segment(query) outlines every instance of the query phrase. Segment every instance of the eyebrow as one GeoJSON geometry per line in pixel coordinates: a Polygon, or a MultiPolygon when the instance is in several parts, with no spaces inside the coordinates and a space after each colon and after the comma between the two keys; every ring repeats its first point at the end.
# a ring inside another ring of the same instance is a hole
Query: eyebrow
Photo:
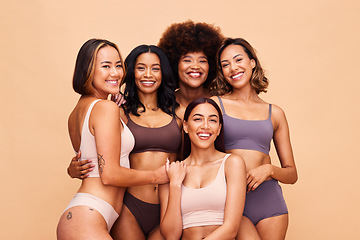
{"type": "MultiPolygon", "coordinates": [[[[238,57],[239,56],[243,56],[243,55],[239,53],[239,54],[236,55],[232,58],[234,59],[238,57]]],[[[221,63],[224,62],[229,61],[227,60],[222,60],[221,63]]]]}
{"type": "MultiPolygon", "coordinates": [[[[197,113],[193,115],[193,117],[198,116],[203,117],[205,116],[199,113],[197,113]]],[[[213,117],[220,118],[215,114],[211,114],[213,115],[209,115],[209,117],[213,117]]]]}
{"type": "MultiPolygon", "coordinates": [[[[109,61],[103,61],[99,64],[110,64],[113,62],[109,61]]],[[[116,64],[119,63],[121,63],[121,61],[117,61],[116,64]]]]}
{"type": "MultiPolygon", "coordinates": [[[[190,58],[194,58],[192,56],[188,55],[184,55],[181,59],[188,58],[186,57],[190,58]]],[[[207,56],[203,55],[205,56],[201,56],[198,58],[203,58],[207,59],[207,56]]]]}
{"type": "MultiPolygon", "coordinates": [[[[155,66],[156,65],[161,67],[161,64],[159,63],[154,63],[156,64],[152,64],[151,66],[155,66]]],[[[140,63],[136,63],[136,65],[147,65],[144,63],[138,62],[140,63]]]]}

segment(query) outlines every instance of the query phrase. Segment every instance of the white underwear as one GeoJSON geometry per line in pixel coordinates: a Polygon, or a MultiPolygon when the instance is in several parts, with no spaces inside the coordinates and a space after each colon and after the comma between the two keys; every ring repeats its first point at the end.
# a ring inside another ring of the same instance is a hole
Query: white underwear
{"type": "Polygon", "coordinates": [[[85,193],[77,193],[74,197],[70,202],[64,211],[64,212],[68,209],[72,207],[79,206],[88,206],[95,209],[96,210],[102,215],[107,224],[108,228],[108,232],[110,232],[110,230],[114,223],[117,219],[119,215],[115,210],[109,203],[98,197],[91,194],[85,193]]]}

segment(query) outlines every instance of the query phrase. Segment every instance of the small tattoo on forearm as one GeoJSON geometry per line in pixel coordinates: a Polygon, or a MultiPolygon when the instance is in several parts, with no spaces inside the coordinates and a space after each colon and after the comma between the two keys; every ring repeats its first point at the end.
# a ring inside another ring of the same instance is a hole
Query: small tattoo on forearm
{"type": "Polygon", "coordinates": [[[103,169],[105,164],[105,158],[104,160],[103,155],[98,154],[98,163],[99,173],[101,174],[103,173],[103,169]]]}
{"type": "Polygon", "coordinates": [[[67,220],[70,220],[72,217],[72,212],[69,212],[67,215],[67,220]]]}

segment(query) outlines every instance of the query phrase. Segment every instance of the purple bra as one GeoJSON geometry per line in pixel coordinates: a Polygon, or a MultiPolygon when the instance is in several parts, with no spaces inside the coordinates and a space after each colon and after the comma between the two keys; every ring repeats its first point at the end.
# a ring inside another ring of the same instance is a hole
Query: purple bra
{"type": "Polygon", "coordinates": [[[270,144],[273,137],[273,127],[271,119],[271,114],[272,106],[273,105],[269,104],[269,117],[265,120],[244,120],[231,117],[226,114],[222,101],[221,97],[218,97],[221,107],[223,113],[224,129],[224,142],[226,150],[237,149],[242,149],[253,150],[261,152],[269,155],[270,148],[270,144]]]}
{"type": "Polygon", "coordinates": [[[128,119],[127,125],[130,130],[133,134],[135,139],[135,145],[131,153],[137,153],[149,151],[155,151],[171,153],[178,153],[181,145],[181,132],[179,128],[175,118],[173,118],[171,122],[165,126],[154,128],[145,127],[137,124],[127,115],[128,119]]]}

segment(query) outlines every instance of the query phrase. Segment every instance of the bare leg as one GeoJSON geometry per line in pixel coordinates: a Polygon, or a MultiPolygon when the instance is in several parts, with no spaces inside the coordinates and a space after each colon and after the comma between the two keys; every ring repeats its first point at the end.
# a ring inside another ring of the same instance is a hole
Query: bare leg
{"type": "Polygon", "coordinates": [[[238,234],[236,238],[238,240],[261,240],[259,235],[254,225],[253,224],[247,217],[243,216],[242,217],[238,234]]]}
{"type": "Polygon", "coordinates": [[[122,211],[119,217],[115,223],[114,224],[111,230],[111,236],[112,236],[114,240],[145,240],[145,237],[143,233],[141,228],[135,218],[129,210],[124,204],[123,206],[122,211]]]}
{"type": "Polygon", "coordinates": [[[284,240],[285,238],[288,225],[288,214],[284,214],[284,215],[277,216],[261,220],[256,226],[256,230],[257,229],[262,240],[284,240]]]}
{"type": "Polygon", "coordinates": [[[152,232],[151,232],[147,238],[147,240],[164,240],[164,239],[161,234],[160,232],[160,228],[158,227],[152,232]]]}
{"type": "Polygon", "coordinates": [[[57,240],[80,240],[84,239],[94,240],[98,240],[102,239],[107,240],[112,240],[107,230],[107,226],[106,222],[100,213],[94,209],[88,206],[77,206],[69,209],[64,212],[59,221],[57,228],[57,240]]]}

